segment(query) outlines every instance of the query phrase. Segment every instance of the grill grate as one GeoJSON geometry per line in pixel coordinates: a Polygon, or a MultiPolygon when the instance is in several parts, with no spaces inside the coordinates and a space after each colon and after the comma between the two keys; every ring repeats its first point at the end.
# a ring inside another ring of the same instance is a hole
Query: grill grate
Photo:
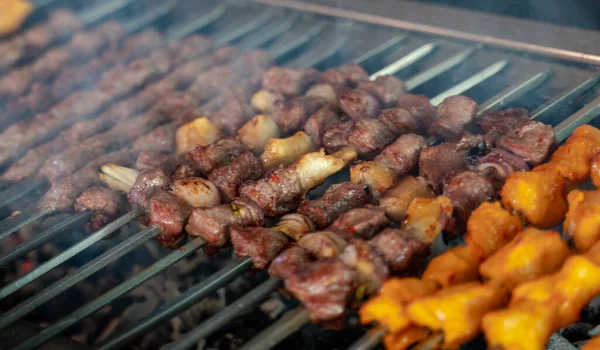
{"type": "MultiPolygon", "coordinates": [[[[359,64],[372,73],[371,78],[386,74],[395,74],[405,81],[410,92],[427,94],[434,105],[451,95],[464,94],[481,102],[481,112],[516,106],[532,109],[532,118],[554,125],[558,141],[564,141],[577,126],[586,123],[595,124],[600,111],[600,101],[595,86],[600,78],[594,66],[583,63],[581,59],[559,60],[554,57],[532,57],[520,51],[506,50],[508,42],[502,50],[433,35],[437,32],[408,26],[414,32],[405,32],[395,29],[326,15],[300,12],[299,8],[310,9],[289,1],[293,10],[267,5],[234,2],[223,5],[182,3],[180,7],[157,10],[157,16],[136,16],[136,29],[151,23],[163,28],[170,38],[181,38],[196,32],[205,33],[214,38],[218,46],[233,44],[244,49],[263,47],[277,58],[277,63],[297,68],[317,67],[321,69],[349,61],[359,64]],[[190,19],[173,24],[156,23],[155,19],[166,15],[173,10],[193,14],[175,16],[190,19]]],[[[200,301],[249,269],[253,261],[245,259],[236,261],[162,306],[126,332],[99,344],[101,349],[115,349],[128,345],[141,335],[200,301]]],[[[39,346],[166,269],[202,248],[206,243],[200,238],[189,241],[181,249],[172,252],[132,278],[122,283],[19,345],[17,349],[29,349],[39,346]]],[[[148,241],[159,233],[157,228],[148,228],[133,235],[31,298],[9,310],[0,320],[0,329],[7,327],[71,287],[148,241]]],[[[173,349],[186,349],[229,324],[238,314],[254,305],[280,286],[280,280],[271,278],[187,334],[173,345],[173,349]]],[[[0,289],[0,300],[5,299],[58,266],[95,244],[143,213],[135,209],[27,274],[0,289]]],[[[33,239],[0,256],[0,266],[7,265],[60,236],[69,232],[90,218],[91,213],[85,212],[73,216],[42,232],[33,239]]],[[[308,322],[308,314],[301,307],[292,311],[247,344],[244,349],[266,349],[274,346],[308,322]]],[[[24,195],[44,187],[41,180],[26,180],[0,194],[0,208],[15,209],[21,205],[24,195]]],[[[136,2],[132,0],[111,2],[82,12],[81,17],[89,26],[136,2]]],[[[17,230],[51,213],[28,211],[14,219],[7,219],[0,224],[0,239],[4,239],[17,230]]],[[[361,349],[377,346],[383,334],[375,329],[366,335],[352,348],[361,349]]],[[[61,1],[39,0],[39,7],[53,7],[61,1]]],[[[536,53],[546,53],[550,50],[529,49],[536,53]]],[[[331,9],[330,14],[346,14],[331,9]]],[[[570,55],[558,55],[564,59],[570,55]]]]}

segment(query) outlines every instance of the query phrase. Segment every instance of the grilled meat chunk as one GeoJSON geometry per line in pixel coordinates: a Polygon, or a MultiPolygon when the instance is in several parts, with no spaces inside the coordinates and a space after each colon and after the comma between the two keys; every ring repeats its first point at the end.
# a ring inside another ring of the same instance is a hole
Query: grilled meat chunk
{"type": "Polygon", "coordinates": [[[410,112],[419,123],[422,130],[428,130],[429,132],[430,127],[437,117],[437,111],[431,104],[428,98],[424,95],[404,94],[399,97],[395,107],[404,109],[410,112]]]}
{"type": "Polygon", "coordinates": [[[511,174],[515,172],[520,172],[529,171],[530,169],[526,162],[520,157],[512,153],[499,148],[491,148],[478,155],[470,157],[467,157],[468,169],[483,175],[490,179],[497,190],[500,190],[506,178],[511,174]]]}
{"type": "Polygon", "coordinates": [[[378,99],[382,107],[389,108],[393,106],[397,103],[399,97],[407,92],[405,85],[401,80],[392,75],[378,76],[374,81],[367,81],[359,83],[358,88],[368,92],[370,94],[378,99]]]}
{"type": "Polygon", "coordinates": [[[185,177],[187,178],[174,179],[169,187],[170,193],[186,203],[192,208],[211,207],[220,204],[220,194],[218,188],[211,182],[205,179],[197,177],[185,177]]]}
{"type": "Polygon", "coordinates": [[[394,171],[397,177],[402,177],[410,173],[415,170],[421,153],[428,145],[426,139],[422,136],[410,133],[402,135],[394,142],[385,148],[374,160],[380,162],[394,171]]]}
{"type": "Polygon", "coordinates": [[[267,267],[270,262],[281,252],[290,245],[285,235],[272,229],[259,227],[252,227],[244,228],[234,227],[230,229],[231,240],[236,256],[241,257],[248,257],[252,258],[254,268],[261,270],[267,267]]]}
{"type": "Polygon", "coordinates": [[[339,108],[339,99],[343,94],[349,90],[348,86],[341,84],[332,84],[323,83],[319,84],[313,84],[306,92],[303,96],[317,98],[325,100],[330,107],[336,110],[339,108]]]}
{"type": "Polygon", "coordinates": [[[317,228],[322,228],[330,224],[335,220],[343,213],[354,208],[361,207],[367,203],[367,195],[361,186],[348,182],[343,183],[330,186],[324,194],[320,198],[313,200],[304,200],[298,209],[298,213],[307,216],[314,223],[317,228]]]}
{"type": "Polygon", "coordinates": [[[140,207],[148,211],[148,202],[154,195],[156,191],[166,186],[171,181],[163,170],[159,168],[154,168],[156,169],[141,170],[136,179],[135,183],[128,194],[128,198],[131,203],[140,207]]]}
{"type": "Polygon", "coordinates": [[[415,273],[422,265],[429,253],[429,249],[427,245],[419,241],[405,231],[397,229],[388,228],[379,233],[369,241],[370,245],[380,254],[386,263],[390,270],[397,274],[404,274],[415,273]]]}
{"type": "Polygon", "coordinates": [[[396,108],[383,109],[377,119],[387,126],[393,133],[397,135],[401,135],[407,133],[415,133],[420,131],[421,127],[419,119],[406,109],[396,107],[396,108]]]}
{"type": "Polygon", "coordinates": [[[168,248],[173,249],[177,248],[179,244],[186,236],[183,230],[190,212],[190,208],[188,205],[171,194],[160,189],[150,200],[148,204],[148,222],[150,226],[156,226],[161,229],[161,233],[154,238],[161,244],[168,248]]]}
{"type": "Polygon", "coordinates": [[[472,211],[476,209],[481,204],[492,200],[495,196],[496,192],[491,181],[486,177],[475,172],[467,171],[463,171],[447,178],[444,182],[443,191],[444,195],[451,199],[453,206],[453,211],[457,217],[465,224],[472,211]]]}
{"type": "Polygon", "coordinates": [[[218,187],[220,191],[223,203],[227,203],[237,197],[239,188],[241,184],[248,180],[257,180],[263,175],[264,171],[261,163],[251,152],[246,151],[234,159],[228,164],[217,169],[210,173],[208,179],[218,187]]]}
{"type": "Polygon", "coordinates": [[[378,116],[380,112],[380,104],[376,97],[373,96],[368,92],[362,89],[356,88],[345,93],[341,96],[339,101],[340,107],[344,113],[353,119],[370,118],[374,118],[378,116]]]}
{"type": "Polygon", "coordinates": [[[232,94],[227,98],[227,102],[215,113],[211,114],[210,119],[220,130],[229,135],[234,135],[240,127],[253,117],[254,113],[250,105],[246,103],[245,99],[237,94],[232,94]]]}
{"type": "Polygon", "coordinates": [[[294,246],[287,249],[277,256],[271,263],[269,270],[269,274],[273,277],[278,277],[283,279],[287,279],[291,275],[301,270],[304,265],[310,263],[313,259],[309,253],[304,249],[298,246],[294,246]]]}
{"type": "Polygon", "coordinates": [[[497,141],[497,147],[502,148],[522,158],[531,166],[536,166],[541,164],[548,159],[549,156],[554,150],[558,146],[552,126],[536,121],[528,121],[520,127],[513,130],[497,141]]]}
{"type": "Polygon", "coordinates": [[[432,188],[438,193],[442,190],[442,183],[445,176],[452,173],[466,169],[466,158],[468,154],[468,150],[460,147],[456,144],[450,143],[442,143],[442,144],[424,149],[421,153],[419,159],[419,176],[423,177],[432,188]]]}
{"type": "Polygon", "coordinates": [[[280,108],[276,108],[273,112],[272,116],[274,120],[279,127],[282,135],[287,135],[297,130],[306,122],[308,118],[320,108],[326,105],[327,101],[323,99],[313,97],[301,96],[293,99],[280,108]]]}
{"type": "Polygon", "coordinates": [[[340,66],[329,69],[321,74],[321,80],[327,83],[334,85],[355,86],[361,82],[367,81],[369,77],[368,73],[358,64],[345,64],[340,66]]]}
{"type": "Polygon", "coordinates": [[[345,239],[348,240],[353,237],[364,239],[370,238],[373,234],[381,229],[390,225],[390,221],[387,219],[385,211],[383,208],[373,207],[369,207],[365,208],[358,208],[350,210],[344,213],[326,229],[335,232],[345,239]]]}
{"type": "Polygon", "coordinates": [[[360,119],[353,121],[345,122],[334,125],[325,131],[322,140],[324,146],[328,153],[333,153],[347,147],[353,148],[357,152],[359,156],[368,158],[380,152],[394,140],[394,135],[384,124],[377,120],[371,119],[360,119]]]}
{"type": "Polygon", "coordinates": [[[235,158],[244,152],[246,148],[243,144],[232,138],[224,137],[206,146],[199,146],[187,154],[187,160],[199,171],[204,175],[208,175],[214,170],[223,166],[231,162],[235,158]]]}
{"type": "Polygon", "coordinates": [[[307,87],[318,80],[320,73],[314,69],[308,69],[302,70],[290,68],[278,67],[271,67],[262,75],[262,87],[266,90],[281,94],[288,97],[297,96],[303,93],[307,87]]]}
{"type": "Polygon", "coordinates": [[[308,233],[298,240],[298,245],[307,251],[313,256],[318,259],[322,259],[336,256],[343,252],[343,251],[346,246],[346,242],[342,237],[335,233],[330,231],[320,231],[316,232],[308,233]]]}
{"type": "Polygon", "coordinates": [[[453,141],[458,140],[464,131],[468,130],[478,111],[478,104],[473,99],[460,95],[446,98],[437,108],[437,119],[432,123],[431,128],[433,132],[443,137],[447,140],[453,141]]]}
{"type": "Polygon", "coordinates": [[[288,276],[285,282],[285,287],[289,291],[307,307],[310,313],[312,320],[316,322],[326,321],[330,321],[341,318],[344,314],[347,304],[351,299],[358,283],[358,275],[356,271],[336,258],[330,258],[309,263],[302,266],[299,271],[288,276]]]}
{"type": "Polygon", "coordinates": [[[370,295],[378,291],[382,284],[390,275],[388,267],[385,262],[378,254],[373,247],[369,245],[366,241],[358,239],[354,239],[345,249],[343,253],[339,257],[339,259],[358,273],[358,286],[364,288],[365,295],[370,295]]]}
{"type": "Polygon", "coordinates": [[[86,225],[86,229],[90,232],[95,232],[117,218],[120,212],[120,208],[124,205],[122,197],[116,192],[104,187],[94,186],[83,192],[77,199],[74,207],[75,211],[91,210],[93,213],[92,217],[86,225]]]}
{"type": "Polygon", "coordinates": [[[310,116],[304,125],[304,131],[310,136],[317,147],[323,146],[321,141],[322,136],[327,129],[332,125],[339,123],[341,120],[340,116],[337,113],[331,106],[327,105],[322,107],[310,116]]]}
{"type": "Polygon", "coordinates": [[[507,134],[513,130],[519,128],[524,124],[530,120],[530,115],[527,110],[520,108],[510,108],[504,110],[487,112],[477,119],[476,123],[485,133],[496,132],[501,135],[507,134]]]}
{"type": "Polygon", "coordinates": [[[135,169],[139,171],[144,170],[150,170],[158,168],[162,168],[166,174],[172,174],[175,170],[176,162],[176,158],[172,155],[161,153],[152,152],[146,151],[142,151],[136,160],[135,169]]]}
{"type": "Polygon", "coordinates": [[[144,150],[159,153],[171,153],[176,147],[175,135],[177,128],[177,124],[173,123],[169,123],[159,127],[148,133],[137,138],[133,143],[132,147],[136,150],[140,151],[144,150]]]}
{"type": "Polygon", "coordinates": [[[260,207],[255,203],[250,200],[244,199],[236,199],[230,204],[225,204],[210,208],[195,208],[192,212],[185,230],[192,236],[197,237],[202,237],[213,247],[220,248],[226,245],[229,241],[229,228],[236,226],[244,227],[249,226],[262,226],[264,223],[264,214],[260,207]]]}
{"type": "Polygon", "coordinates": [[[176,168],[173,174],[172,179],[174,180],[192,177],[197,177],[201,174],[197,171],[195,167],[190,164],[186,162],[185,163],[179,164],[176,168]]]}

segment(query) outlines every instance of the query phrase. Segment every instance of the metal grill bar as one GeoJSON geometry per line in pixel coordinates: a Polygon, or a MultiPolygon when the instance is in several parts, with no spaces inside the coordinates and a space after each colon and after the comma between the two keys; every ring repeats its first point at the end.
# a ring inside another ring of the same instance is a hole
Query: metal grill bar
{"type": "Polygon", "coordinates": [[[563,142],[577,127],[590,122],[600,114],[600,97],[598,97],[574,114],[559,124],[555,128],[556,138],[559,142],[563,142]]]}
{"type": "Polygon", "coordinates": [[[381,327],[377,327],[370,330],[358,340],[349,347],[348,350],[369,350],[374,348],[380,343],[387,332],[387,329],[381,327]]]}
{"type": "Polygon", "coordinates": [[[8,218],[3,220],[0,224],[0,240],[1,240],[7,237],[12,233],[30,224],[31,223],[43,218],[50,214],[51,214],[51,210],[34,211],[36,208],[32,208],[23,213],[22,213],[17,216],[8,218]]]}
{"type": "Polygon", "coordinates": [[[436,48],[438,44],[434,43],[429,43],[420,47],[404,57],[393,64],[388,66],[373,74],[370,78],[373,80],[380,76],[394,74],[399,71],[405,68],[413,62],[422,58],[430,54],[436,48]]]}
{"type": "Polygon", "coordinates": [[[132,21],[128,21],[124,26],[125,30],[129,33],[134,33],[142,29],[151,23],[173,11],[177,6],[181,0],[170,0],[156,7],[150,11],[144,14],[132,21]]]}
{"type": "Polygon", "coordinates": [[[597,84],[600,79],[600,75],[596,75],[586,80],[574,88],[563,93],[539,107],[534,110],[531,114],[531,118],[534,120],[540,119],[542,116],[546,115],[565,103],[567,103],[576,97],[582,94],[586,91],[590,89],[597,84]]]}
{"type": "Polygon", "coordinates": [[[28,178],[4,191],[0,192],[0,209],[4,209],[11,204],[22,198],[27,194],[48,185],[48,179],[28,178]]]}
{"type": "Polygon", "coordinates": [[[123,9],[132,4],[138,0],[114,0],[107,2],[101,2],[97,5],[92,8],[83,12],[79,16],[83,23],[90,25],[99,21],[111,14],[123,9]]]}
{"type": "Polygon", "coordinates": [[[175,28],[167,32],[165,36],[171,40],[175,40],[179,39],[184,38],[195,32],[201,28],[203,28],[213,23],[222,17],[225,13],[227,9],[227,5],[220,5],[204,15],[185,25],[179,28],[175,28]]]}
{"type": "Polygon", "coordinates": [[[244,36],[257,29],[265,24],[275,16],[275,14],[279,12],[275,8],[269,9],[259,16],[236,29],[236,30],[226,32],[222,35],[214,40],[214,46],[219,47],[225,45],[234,41],[244,36]]]}
{"type": "Polygon", "coordinates": [[[310,321],[310,315],[308,311],[305,307],[299,307],[296,309],[291,311],[284,316],[276,323],[267,328],[257,336],[240,348],[240,350],[267,350],[272,348],[302,326],[310,321]]]}

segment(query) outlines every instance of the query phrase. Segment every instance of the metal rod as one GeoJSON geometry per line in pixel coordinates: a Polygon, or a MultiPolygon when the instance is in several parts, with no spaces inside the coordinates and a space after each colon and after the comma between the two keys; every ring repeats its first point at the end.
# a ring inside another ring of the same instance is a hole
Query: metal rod
{"type": "Polygon", "coordinates": [[[255,18],[233,30],[227,31],[220,36],[214,39],[214,43],[215,47],[219,47],[230,43],[246,35],[264,25],[274,17],[277,12],[274,8],[270,8],[255,18]]]}
{"type": "Polygon", "coordinates": [[[21,228],[52,213],[52,211],[48,209],[37,211],[33,208],[31,208],[26,211],[16,216],[12,216],[3,220],[0,223],[0,240],[4,239],[11,234],[17,231],[21,228]]]}
{"type": "Polygon", "coordinates": [[[11,324],[35,309],[89,276],[141,245],[161,232],[157,227],[151,227],[139,232],[120,244],[112,248],[80,268],[74,273],[61,279],[26,301],[18,305],[0,317],[0,329],[4,328],[11,324]]]}
{"type": "Polygon", "coordinates": [[[313,26],[305,33],[299,33],[299,35],[293,39],[280,44],[271,49],[270,51],[275,59],[280,59],[286,56],[291,52],[304,45],[318,35],[323,31],[325,27],[324,23],[318,23],[313,26]]]}
{"type": "Polygon", "coordinates": [[[3,209],[24,197],[28,194],[38,189],[47,185],[48,181],[44,178],[45,179],[33,178],[28,178],[12,186],[8,189],[4,191],[0,192],[0,209],[3,209]]]}
{"type": "Polygon", "coordinates": [[[560,123],[554,128],[556,139],[560,142],[564,141],[576,128],[591,121],[597,117],[600,113],[600,97],[596,97],[593,101],[588,104],[571,116],[560,123]]]}
{"type": "Polygon", "coordinates": [[[147,11],[139,17],[129,20],[125,23],[123,25],[125,29],[128,33],[132,33],[136,32],[171,12],[179,5],[180,0],[169,0],[157,6],[149,11],[147,11]]]}
{"type": "Polygon", "coordinates": [[[455,86],[438,95],[430,100],[432,105],[436,106],[440,103],[446,98],[452,96],[458,95],[481,83],[494,75],[498,73],[502,70],[508,65],[509,61],[507,60],[501,60],[489,66],[455,86]]]}
{"type": "Polygon", "coordinates": [[[30,240],[17,246],[6,253],[0,256],[0,266],[3,266],[21,257],[47,243],[57,238],[61,235],[69,231],[68,229],[82,224],[88,221],[92,215],[92,211],[84,211],[72,216],[67,219],[55,224],[30,240]]]}
{"type": "Polygon", "coordinates": [[[201,238],[196,238],[177,250],[173,250],[170,254],[160,260],[127,281],[107,292],[103,295],[86,304],[66,317],[47,328],[25,342],[19,345],[16,349],[23,350],[28,349],[32,349],[42,344],[91,314],[128,292],[140,284],[146,281],[176,263],[189,256],[205,245],[206,241],[201,238]]]}
{"type": "Polygon", "coordinates": [[[207,280],[191,288],[171,301],[164,304],[143,320],[135,324],[123,333],[106,341],[99,345],[99,350],[114,349],[120,349],[144,333],[148,331],[153,327],[175,316],[222,287],[226,285],[236,278],[243,272],[248,270],[252,265],[252,258],[245,258],[245,259],[233,262],[224,268],[210,276],[207,280]]]}
{"type": "Polygon", "coordinates": [[[276,38],[287,31],[290,30],[299,19],[299,16],[293,16],[273,25],[271,25],[260,30],[260,33],[256,33],[251,37],[247,39],[242,43],[237,45],[236,46],[242,50],[252,49],[261,47],[270,41],[276,38]]]}
{"type": "Polygon", "coordinates": [[[138,217],[144,212],[140,209],[135,209],[115,220],[95,233],[82,240],[65,251],[44,263],[34,270],[11,283],[0,290],[0,301],[9,295],[10,295],[22,287],[30,283],[67,260],[81,252],[95,243],[103,239],[121,227],[138,217]]]}
{"type": "Polygon", "coordinates": [[[380,327],[375,328],[371,329],[355,342],[347,350],[370,350],[375,348],[382,340],[385,335],[388,331],[386,328],[380,327]]]}
{"type": "Polygon", "coordinates": [[[466,49],[453,56],[429,69],[405,81],[405,85],[408,90],[413,90],[417,87],[424,84],[432,79],[453,68],[459,65],[468,59],[471,55],[482,47],[482,45],[478,45],[466,49]]]}
{"type": "Polygon", "coordinates": [[[582,94],[597,84],[600,79],[600,75],[596,75],[584,81],[574,88],[565,92],[554,98],[550,100],[541,106],[532,111],[531,115],[531,119],[535,120],[546,117],[550,113],[554,110],[561,105],[570,101],[574,98],[582,94]]]}
{"type": "Polygon", "coordinates": [[[90,25],[94,23],[99,21],[109,15],[123,9],[138,0],[110,0],[108,1],[103,1],[99,3],[93,7],[85,10],[78,16],[84,24],[90,25]]]}
{"type": "Polygon", "coordinates": [[[551,74],[551,70],[546,70],[548,71],[540,72],[530,77],[524,79],[510,86],[497,94],[481,105],[478,112],[478,117],[489,111],[497,110],[514,101],[536,88],[546,80],[551,74]]]}
{"type": "Polygon", "coordinates": [[[227,5],[219,5],[209,12],[197,18],[193,21],[189,23],[186,23],[182,26],[173,28],[166,33],[165,37],[171,40],[177,40],[182,39],[204,27],[208,26],[216,21],[224,15],[227,9],[227,5]]]}
{"type": "Polygon", "coordinates": [[[316,66],[322,63],[340,51],[346,44],[348,39],[345,37],[334,38],[336,41],[325,50],[319,51],[315,54],[310,54],[304,59],[297,61],[295,68],[300,69],[305,69],[316,66]]]}
{"type": "Polygon", "coordinates": [[[393,47],[397,46],[403,42],[409,37],[405,34],[401,34],[390,39],[384,43],[353,60],[354,64],[361,64],[370,59],[386,51],[393,47]]]}
{"type": "Polygon", "coordinates": [[[217,331],[237,317],[243,312],[265,298],[272,292],[278,288],[281,284],[281,279],[272,277],[237,300],[232,304],[226,307],[222,310],[205,321],[200,325],[184,335],[175,342],[161,347],[164,350],[184,350],[194,346],[201,338],[205,338],[217,331]]]}
{"type": "Polygon", "coordinates": [[[386,67],[376,72],[369,77],[371,80],[375,80],[377,77],[385,75],[392,75],[398,72],[403,69],[433,52],[433,50],[439,45],[436,43],[429,43],[420,47],[408,54],[404,56],[393,64],[386,67]]]}
{"type": "Polygon", "coordinates": [[[264,350],[271,349],[281,341],[310,321],[310,316],[308,311],[305,307],[301,306],[289,312],[276,322],[260,333],[239,349],[242,350],[264,350]]]}

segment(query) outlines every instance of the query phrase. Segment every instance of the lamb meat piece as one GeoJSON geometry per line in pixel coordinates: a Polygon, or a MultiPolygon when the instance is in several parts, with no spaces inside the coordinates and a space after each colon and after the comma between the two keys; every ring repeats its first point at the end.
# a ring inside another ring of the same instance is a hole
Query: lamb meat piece
{"type": "Polygon", "coordinates": [[[525,172],[530,170],[530,169],[526,162],[520,157],[514,154],[499,148],[490,148],[478,155],[467,157],[468,169],[471,171],[476,172],[485,176],[491,180],[496,190],[501,190],[506,178],[511,174],[515,172],[525,172]]]}
{"type": "Polygon", "coordinates": [[[420,127],[419,120],[413,116],[413,114],[406,110],[401,108],[390,108],[382,110],[380,114],[377,119],[387,126],[394,134],[399,135],[407,133],[416,133],[420,131],[420,127]]]}
{"type": "Polygon", "coordinates": [[[467,169],[466,158],[469,153],[468,149],[462,148],[453,143],[442,143],[439,145],[426,148],[421,153],[419,159],[419,176],[423,177],[436,193],[440,193],[442,189],[443,179],[449,174],[467,169]]]}
{"type": "Polygon", "coordinates": [[[476,120],[476,124],[486,133],[494,131],[501,135],[504,135],[515,129],[517,129],[530,120],[530,115],[527,110],[520,108],[511,108],[503,110],[487,112],[476,120]]]}
{"type": "Polygon", "coordinates": [[[347,305],[351,300],[358,285],[358,273],[353,269],[345,264],[337,258],[330,258],[328,259],[319,260],[304,265],[296,273],[289,275],[285,282],[286,289],[292,293],[310,312],[311,319],[315,322],[331,321],[342,318],[346,309],[347,305]]]}
{"type": "Polygon", "coordinates": [[[191,209],[188,205],[173,195],[164,191],[160,190],[149,200],[147,213],[149,226],[156,226],[160,228],[161,232],[155,238],[161,245],[171,249],[176,249],[186,236],[184,228],[191,209]]]}
{"type": "Polygon", "coordinates": [[[310,97],[319,98],[325,100],[329,104],[331,108],[338,109],[339,107],[339,98],[350,89],[347,86],[342,84],[332,84],[322,83],[320,84],[313,84],[306,92],[303,96],[310,97]]]}
{"type": "Polygon", "coordinates": [[[320,198],[313,200],[304,200],[298,209],[298,213],[307,216],[314,223],[317,228],[321,228],[330,224],[335,220],[343,213],[354,208],[361,207],[367,203],[367,195],[361,186],[348,182],[343,183],[330,186],[324,194],[320,198]]]}
{"type": "Polygon", "coordinates": [[[149,201],[154,195],[156,191],[166,186],[170,181],[168,175],[160,168],[153,168],[155,169],[141,170],[139,173],[133,186],[128,194],[129,202],[142,208],[147,211],[149,201]]]}
{"type": "Polygon", "coordinates": [[[550,155],[558,145],[552,126],[536,121],[530,120],[518,128],[513,130],[497,141],[497,147],[504,149],[522,158],[532,167],[539,165],[546,161],[550,155]]]}
{"type": "Polygon", "coordinates": [[[410,274],[415,273],[420,269],[429,253],[429,247],[425,244],[412,237],[407,231],[391,228],[387,228],[371,239],[369,243],[382,257],[391,271],[397,274],[410,274]]]}
{"type": "Polygon", "coordinates": [[[364,292],[367,296],[376,293],[380,288],[384,281],[390,277],[390,271],[384,260],[378,255],[377,251],[364,240],[354,239],[345,249],[343,253],[339,257],[340,260],[357,272],[358,276],[358,286],[364,288],[364,292]]]}
{"type": "Polygon", "coordinates": [[[350,146],[347,140],[348,136],[354,125],[354,121],[349,121],[345,122],[336,123],[330,126],[323,131],[321,139],[321,142],[327,153],[330,154],[334,153],[346,147],[350,147],[350,146]]]}
{"type": "Polygon", "coordinates": [[[328,227],[326,229],[334,232],[340,235],[345,239],[348,240],[354,237],[365,239],[369,238],[381,229],[390,225],[390,221],[387,219],[385,209],[377,207],[366,207],[364,208],[360,208],[352,209],[344,213],[328,227]]]}
{"type": "Polygon", "coordinates": [[[360,157],[366,158],[370,158],[379,153],[387,146],[394,141],[395,136],[384,124],[377,120],[371,119],[362,119],[354,121],[352,128],[348,134],[347,141],[350,146],[355,150],[360,157]]]}
{"type": "Polygon", "coordinates": [[[355,86],[361,82],[367,81],[369,79],[369,75],[360,65],[356,64],[345,64],[343,65],[329,69],[321,74],[321,80],[327,83],[336,85],[355,86]]]}
{"type": "Polygon", "coordinates": [[[188,163],[183,163],[178,165],[177,166],[172,176],[173,180],[175,180],[192,177],[196,177],[200,175],[200,174],[196,169],[195,167],[188,163]]]}
{"type": "Polygon", "coordinates": [[[374,118],[378,116],[381,110],[379,101],[375,97],[365,90],[357,88],[344,93],[340,98],[339,103],[341,110],[352,119],[369,118],[374,118]]]}
{"type": "Polygon", "coordinates": [[[281,233],[270,228],[256,227],[250,227],[244,228],[238,227],[234,227],[230,229],[231,240],[236,256],[241,257],[248,257],[252,258],[253,268],[260,270],[266,268],[273,259],[281,252],[289,246],[287,238],[281,233]]]}
{"type": "Polygon", "coordinates": [[[405,134],[401,136],[394,142],[385,148],[374,160],[380,162],[387,167],[393,170],[397,177],[403,177],[414,171],[418,164],[420,154],[428,145],[427,140],[422,136],[414,134],[405,134]]]}
{"type": "Polygon", "coordinates": [[[301,237],[298,241],[298,245],[310,253],[314,257],[317,259],[323,259],[337,256],[342,253],[347,244],[343,237],[331,231],[320,231],[309,233],[301,237]]]}
{"type": "Polygon", "coordinates": [[[254,113],[251,107],[241,96],[237,96],[237,94],[233,94],[227,98],[227,102],[215,113],[211,114],[210,119],[220,130],[229,135],[235,135],[238,129],[254,116],[254,113]]]}
{"type": "Polygon", "coordinates": [[[148,169],[150,170],[158,168],[162,168],[165,173],[169,175],[174,173],[175,169],[176,161],[176,157],[172,155],[161,153],[146,151],[142,151],[136,160],[135,169],[139,171],[148,169]]]}
{"type": "Polygon", "coordinates": [[[445,99],[440,104],[437,108],[437,118],[431,125],[431,130],[432,132],[441,136],[450,141],[454,141],[458,140],[464,131],[468,131],[478,111],[478,103],[469,97],[458,95],[460,96],[451,96],[445,99]]]}
{"type": "Polygon", "coordinates": [[[234,200],[229,204],[225,204],[210,208],[194,208],[185,229],[192,237],[202,237],[213,247],[220,248],[229,243],[229,227],[263,226],[264,222],[264,215],[262,210],[257,204],[250,200],[242,198],[234,200]]]}
{"type": "Polygon", "coordinates": [[[475,172],[467,171],[462,171],[448,177],[444,182],[443,193],[452,200],[453,208],[453,213],[464,223],[475,209],[484,202],[493,200],[496,196],[496,192],[492,183],[488,178],[475,172]]]}
{"type": "Polygon", "coordinates": [[[295,167],[284,167],[280,165],[264,175],[262,178],[256,181],[248,181],[241,185],[239,191],[241,197],[246,198],[258,204],[269,218],[276,217],[287,213],[297,208],[305,195],[305,191],[301,185],[300,177],[295,167]]]}
{"type": "Polygon", "coordinates": [[[304,125],[304,131],[310,136],[317,147],[322,147],[321,138],[326,129],[335,124],[339,123],[341,120],[340,116],[336,112],[331,106],[327,105],[322,107],[314,113],[309,118],[304,125]]]}
{"type": "Polygon", "coordinates": [[[174,123],[168,123],[155,129],[151,132],[140,136],[133,142],[132,146],[134,150],[143,151],[148,151],[158,153],[171,153],[176,147],[175,134],[178,126],[174,123]]]}
{"type": "Polygon", "coordinates": [[[239,188],[241,184],[248,180],[257,180],[264,174],[264,170],[260,161],[256,158],[252,152],[246,151],[231,161],[229,164],[219,168],[210,173],[208,179],[212,182],[219,188],[223,202],[227,203],[237,197],[239,188]]]}
{"type": "Polygon", "coordinates": [[[195,168],[203,174],[207,175],[217,168],[221,167],[229,163],[236,157],[246,151],[246,147],[241,143],[233,138],[223,137],[206,146],[199,146],[187,154],[186,158],[195,168]]]}
{"type": "Polygon", "coordinates": [[[308,118],[320,108],[327,104],[327,102],[320,98],[301,96],[292,99],[281,108],[277,108],[273,111],[272,116],[274,120],[279,127],[282,135],[287,135],[296,131],[301,128],[308,118]]]}
{"type": "Polygon", "coordinates": [[[320,74],[316,69],[298,69],[279,67],[271,67],[263,74],[262,81],[262,87],[266,90],[281,94],[288,97],[298,96],[303,93],[306,88],[311,84],[317,81],[320,74]]]}
{"type": "Polygon", "coordinates": [[[90,220],[86,225],[86,229],[90,232],[95,232],[114,220],[119,216],[120,210],[124,204],[122,197],[116,192],[104,187],[94,186],[83,192],[77,199],[74,207],[75,211],[92,210],[93,214],[90,220]]]}
{"type": "Polygon", "coordinates": [[[432,123],[435,121],[437,112],[435,108],[431,104],[429,100],[425,95],[406,94],[399,97],[395,107],[404,109],[410,112],[419,123],[422,130],[429,130],[432,123]]]}
{"type": "Polygon", "coordinates": [[[393,106],[397,103],[399,97],[407,92],[404,82],[392,75],[378,76],[374,81],[369,81],[361,82],[357,87],[369,93],[380,101],[382,107],[389,108],[393,106]]]}
{"type": "Polygon", "coordinates": [[[286,279],[291,275],[301,270],[303,266],[313,261],[313,257],[304,249],[298,246],[294,246],[287,249],[280,254],[272,261],[268,271],[269,271],[270,276],[279,278],[286,279]]]}

